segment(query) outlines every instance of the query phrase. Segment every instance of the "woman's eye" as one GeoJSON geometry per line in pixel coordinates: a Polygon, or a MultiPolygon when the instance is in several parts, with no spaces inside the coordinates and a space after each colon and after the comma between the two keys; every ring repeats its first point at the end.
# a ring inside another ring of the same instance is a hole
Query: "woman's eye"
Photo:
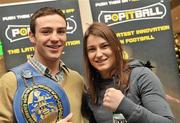
{"type": "Polygon", "coordinates": [[[92,52],[95,51],[95,48],[91,48],[87,49],[88,52],[92,52]]]}
{"type": "Polygon", "coordinates": [[[106,44],[102,45],[102,48],[108,48],[109,46],[109,44],[106,44]]]}

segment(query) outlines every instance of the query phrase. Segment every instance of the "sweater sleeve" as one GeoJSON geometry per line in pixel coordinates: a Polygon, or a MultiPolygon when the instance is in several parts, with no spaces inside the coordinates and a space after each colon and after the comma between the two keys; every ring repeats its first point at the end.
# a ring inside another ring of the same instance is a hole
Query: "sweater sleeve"
{"type": "Polygon", "coordinates": [[[125,117],[127,119],[128,123],[175,123],[175,120],[171,111],[170,107],[165,98],[165,95],[163,90],[162,85],[159,79],[152,71],[147,68],[141,67],[139,71],[137,70],[138,74],[137,72],[136,80],[135,84],[137,88],[137,92],[139,93],[139,97],[141,102],[140,105],[137,104],[127,97],[125,97],[119,105],[116,111],[122,113],[125,117]]]}
{"type": "Polygon", "coordinates": [[[13,111],[13,98],[16,90],[17,84],[15,75],[11,72],[8,72],[8,73],[2,76],[0,80],[0,98],[1,96],[0,103],[0,123],[14,123],[16,122],[13,111]]]}

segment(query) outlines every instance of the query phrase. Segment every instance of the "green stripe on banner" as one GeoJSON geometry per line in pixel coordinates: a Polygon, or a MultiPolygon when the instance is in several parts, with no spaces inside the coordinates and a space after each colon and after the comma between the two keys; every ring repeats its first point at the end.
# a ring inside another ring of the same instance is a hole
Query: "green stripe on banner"
{"type": "Polygon", "coordinates": [[[0,40],[0,56],[4,54],[3,53],[2,42],[0,40]]]}

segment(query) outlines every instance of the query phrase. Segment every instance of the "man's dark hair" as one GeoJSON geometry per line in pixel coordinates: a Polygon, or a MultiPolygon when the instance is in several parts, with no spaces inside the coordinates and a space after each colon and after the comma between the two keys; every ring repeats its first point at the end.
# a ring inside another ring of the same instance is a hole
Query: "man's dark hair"
{"type": "Polygon", "coordinates": [[[64,13],[63,14],[62,10],[54,8],[55,7],[44,7],[39,9],[35,12],[34,13],[31,17],[30,20],[30,29],[33,34],[35,34],[35,30],[36,22],[35,22],[37,18],[48,15],[58,14],[59,15],[66,21],[66,19],[64,13]]]}

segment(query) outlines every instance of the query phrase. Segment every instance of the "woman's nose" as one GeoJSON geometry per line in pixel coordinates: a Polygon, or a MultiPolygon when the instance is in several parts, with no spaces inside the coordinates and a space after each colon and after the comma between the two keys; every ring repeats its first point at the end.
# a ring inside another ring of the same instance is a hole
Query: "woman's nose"
{"type": "Polygon", "coordinates": [[[101,57],[103,54],[102,50],[98,48],[96,52],[96,57],[101,57]]]}

